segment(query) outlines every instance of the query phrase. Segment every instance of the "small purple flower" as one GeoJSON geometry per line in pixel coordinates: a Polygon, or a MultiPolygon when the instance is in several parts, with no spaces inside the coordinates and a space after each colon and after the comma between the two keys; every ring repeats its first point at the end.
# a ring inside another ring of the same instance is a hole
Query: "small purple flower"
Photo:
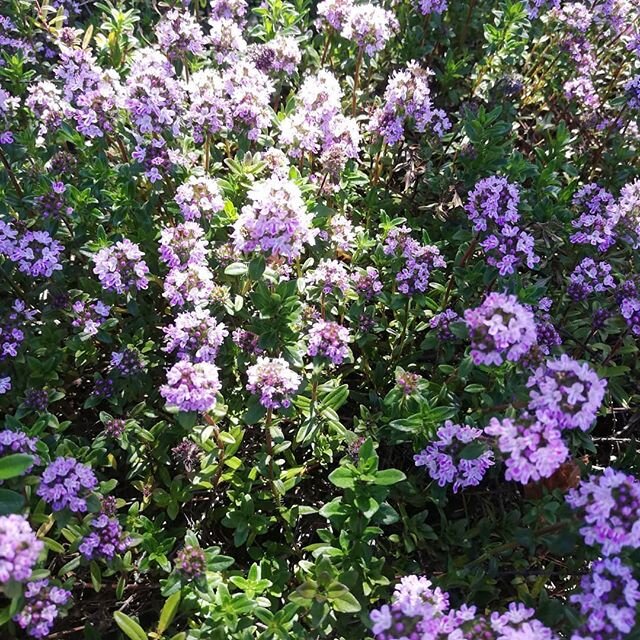
{"type": "Polygon", "coordinates": [[[505,418],[501,420],[492,417],[489,425],[485,429],[485,433],[496,437],[498,448],[503,454],[507,454],[505,476],[507,480],[513,480],[525,484],[545,478],[549,478],[561,465],[568,457],[569,451],[562,438],[562,430],[554,421],[547,418],[540,420],[526,413],[516,419],[505,418]]]}
{"type": "Polygon", "coordinates": [[[0,516],[0,585],[4,585],[10,581],[24,582],[31,577],[32,571],[44,546],[42,542],[38,540],[28,521],[22,515],[12,514],[5,516],[0,516]]]}
{"type": "Polygon", "coordinates": [[[529,408],[542,420],[549,419],[558,421],[562,428],[588,430],[595,420],[605,395],[606,381],[599,378],[587,363],[581,363],[564,354],[558,358],[550,359],[536,369],[527,382],[527,386],[530,390],[529,408]]]}
{"type": "Polygon", "coordinates": [[[213,274],[205,264],[190,263],[183,268],[172,269],[165,278],[163,295],[171,306],[183,307],[190,303],[196,306],[207,303],[211,296],[214,289],[213,274]]]}
{"type": "Polygon", "coordinates": [[[94,380],[94,385],[91,394],[93,397],[107,399],[112,397],[114,392],[114,383],[112,379],[108,378],[101,378],[101,377],[94,380]]]}
{"type": "Polygon", "coordinates": [[[99,560],[109,561],[113,560],[116,554],[126,551],[131,542],[129,537],[124,535],[122,527],[117,519],[102,513],[90,521],[90,533],[83,537],[78,549],[79,551],[86,560],[99,560]]]}
{"type": "Polygon", "coordinates": [[[331,321],[320,320],[313,324],[308,333],[309,341],[307,353],[310,357],[320,356],[327,357],[334,365],[340,365],[347,357],[349,353],[348,344],[350,340],[350,332],[347,328],[335,322],[331,321]]]}
{"type": "Polygon", "coordinates": [[[13,251],[10,255],[10,259],[18,264],[18,269],[22,272],[33,277],[51,277],[55,271],[62,270],[62,265],[59,260],[64,247],[46,231],[27,231],[18,239],[13,251]]]}
{"type": "Polygon", "coordinates": [[[515,296],[493,292],[487,295],[480,307],[466,310],[464,316],[471,338],[471,355],[475,365],[500,365],[505,361],[517,362],[530,351],[537,338],[534,318],[532,312],[518,302],[515,296]]]}
{"type": "Polygon", "coordinates": [[[307,274],[305,280],[311,284],[320,288],[323,293],[328,294],[334,293],[339,294],[344,294],[350,289],[350,274],[345,264],[337,260],[327,259],[320,260],[320,261],[315,269],[307,274]]]}
{"type": "Polygon", "coordinates": [[[261,405],[268,409],[288,408],[291,403],[291,397],[299,388],[301,381],[300,376],[292,370],[286,360],[282,358],[271,358],[259,356],[255,364],[249,367],[247,371],[248,382],[246,388],[253,394],[259,395],[261,405]]]}
{"type": "Polygon", "coordinates": [[[22,610],[14,618],[15,622],[31,637],[39,639],[47,637],[51,630],[59,613],[59,609],[67,604],[71,598],[71,592],[56,586],[52,586],[48,578],[28,583],[24,594],[25,602],[22,610]]]}
{"type": "Polygon", "coordinates": [[[345,23],[353,6],[353,0],[323,0],[317,4],[317,14],[323,17],[327,24],[337,31],[341,31],[345,23]]]}
{"type": "Polygon", "coordinates": [[[95,475],[91,468],[78,462],[74,457],[58,457],[46,467],[42,475],[41,482],[36,493],[56,512],[68,508],[75,513],[83,513],[87,511],[86,496],[95,489],[98,483],[95,475]]]}
{"type": "Polygon", "coordinates": [[[198,306],[194,311],[181,313],[176,316],[174,323],[163,329],[165,336],[165,345],[162,350],[168,353],[176,352],[179,359],[189,359],[195,362],[205,361],[213,362],[228,332],[224,324],[219,322],[213,317],[208,309],[198,306]]]}
{"type": "Polygon", "coordinates": [[[167,384],[160,386],[160,394],[169,404],[177,407],[182,411],[195,411],[204,412],[209,411],[215,407],[218,393],[221,387],[217,366],[208,362],[193,363],[187,360],[179,360],[167,373],[167,384]]]}
{"type": "Polygon", "coordinates": [[[39,389],[29,388],[25,392],[24,406],[34,410],[43,412],[47,410],[49,399],[49,395],[47,389],[39,389]]]}
{"type": "Polygon", "coordinates": [[[399,23],[393,13],[372,4],[355,5],[349,10],[341,30],[341,34],[345,39],[353,41],[367,56],[371,56],[385,48],[387,41],[399,30],[399,23]]]}
{"type": "Polygon", "coordinates": [[[640,590],[638,582],[634,577],[631,567],[624,564],[619,557],[601,559],[593,562],[590,573],[582,577],[579,592],[570,596],[571,602],[579,605],[580,611],[585,620],[584,624],[574,633],[573,640],[583,637],[599,638],[612,640],[624,637],[636,627],[636,608],[640,600],[640,590]]]}
{"type": "Polygon", "coordinates": [[[417,4],[420,11],[424,15],[437,14],[441,14],[445,12],[448,6],[447,0],[418,0],[417,4]]]}
{"type": "Polygon", "coordinates": [[[624,298],[620,304],[620,312],[631,332],[636,336],[640,335],[640,299],[636,296],[631,298],[624,298]]]}
{"type": "Polygon", "coordinates": [[[627,99],[628,106],[632,109],[640,109],[640,74],[638,74],[629,79],[624,85],[624,89],[627,99]]]}
{"type": "Polygon", "coordinates": [[[417,389],[420,382],[423,378],[418,374],[406,371],[399,370],[396,373],[395,379],[396,385],[402,392],[404,396],[408,396],[414,393],[417,389]]]}
{"type": "Polygon", "coordinates": [[[291,261],[301,255],[306,244],[315,244],[316,231],[312,227],[313,216],[308,212],[299,187],[289,179],[275,176],[259,182],[255,183],[248,193],[248,198],[251,203],[242,207],[242,213],[234,224],[233,238],[236,249],[246,253],[258,251],[270,256],[286,258],[291,261]]]}
{"type": "MultiPolygon", "coordinates": [[[[23,431],[14,431],[10,429],[4,429],[0,431],[0,456],[10,455],[16,453],[20,453],[32,455],[34,464],[39,465],[41,460],[36,454],[36,447],[38,442],[37,438],[27,436],[23,431]]],[[[33,467],[33,464],[23,471],[23,475],[29,473],[33,467]]]]}
{"type": "Polygon", "coordinates": [[[149,272],[144,256],[138,245],[125,238],[111,246],[102,249],[93,257],[94,265],[94,272],[98,277],[104,289],[114,291],[120,294],[142,290],[148,287],[149,282],[146,276],[149,272]]]}
{"type": "Polygon", "coordinates": [[[206,176],[201,177],[191,176],[186,182],[179,186],[176,192],[175,199],[186,222],[202,219],[209,220],[214,214],[223,210],[224,206],[224,202],[219,188],[215,180],[206,176]]]}
{"type": "Polygon", "coordinates": [[[353,275],[353,286],[356,292],[363,298],[368,301],[373,299],[382,291],[383,287],[378,270],[373,267],[368,267],[365,269],[360,269],[355,273],[353,275]]]}
{"type": "Polygon", "coordinates": [[[202,451],[201,447],[191,440],[185,438],[171,450],[173,460],[178,465],[182,466],[187,473],[192,472],[198,466],[202,451]]]}
{"type": "Polygon", "coordinates": [[[142,372],[144,368],[139,352],[135,349],[126,346],[122,351],[117,351],[112,353],[110,363],[111,368],[120,375],[127,377],[133,376],[142,372]]]}
{"type": "Polygon", "coordinates": [[[423,133],[429,129],[441,136],[450,128],[451,124],[444,111],[435,107],[428,79],[434,74],[431,70],[420,67],[416,61],[410,61],[405,69],[394,72],[389,81],[382,100],[382,106],[375,110],[369,124],[369,130],[378,133],[388,145],[394,145],[405,137],[406,130],[410,127],[419,133],[423,133]]]}
{"type": "Polygon", "coordinates": [[[464,425],[458,425],[449,420],[437,432],[438,439],[420,453],[414,456],[415,466],[425,466],[430,477],[438,482],[439,486],[443,487],[448,484],[453,484],[453,491],[456,492],[462,488],[479,485],[488,469],[494,465],[494,455],[490,450],[481,451],[476,457],[468,459],[461,456],[462,451],[471,443],[476,442],[482,435],[482,431],[478,429],[464,425]]]}
{"type": "Polygon", "coordinates": [[[189,54],[196,56],[204,55],[204,35],[200,26],[195,18],[186,10],[171,9],[161,19],[156,26],[155,31],[159,46],[170,60],[174,60],[184,58],[189,54]]]}
{"type": "Polygon", "coordinates": [[[204,551],[200,547],[196,547],[191,545],[185,545],[177,554],[175,560],[175,569],[187,579],[198,579],[204,575],[206,568],[206,559],[204,551]]]}
{"type": "Polygon", "coordinates": [[[264,350],[259,347],[259,336],[252,332],[237,327],[232,334],[232,339],[234,343],[240,350],[250,354],[257,355],[261,354],[264,350]]]}
{"type": "Polygon", "coordinates": [[[124,419],[114,418],[105,423],[105,432],[110,436],[116,439],[120,438],[123,434],[125,430],[126,426],[126,422],[124,419]]]}
{"type": "Polygon", "coordinates": [[[637,517],[640,507],[640,482],[633,476],[607,466],[602,475],[591,475],[587,480],[583,480],[577,488],[571,490],[566,496],[566,501],[573,509],[578,511],[584,522],[580,532],[588,546],[601,545],[602,553],[606,556],[618,554],[625,548],[640,549],[640,522],[637,517]]]}
{"type": "Polygon", "coordinates": [[[186,222],[170,227],[166,227],[161,230],[160,247],[160,259],[170,268],[183,268],[189,264],[205,264],[210,246],[204,236],[204,230],[196,222],[186,222]]]}
{"type": "Polygon", "coordinates": [[[590,258],[584,258],[576,267],[570,276],[567,292],[570,298],[576,301],[581,301],[586,299],[590,295],[595,292],[601,293],[613,288],[615,284],[611,265],[604,261],[597,262],[590,258]]]}
{"type": "Polygon", "coordinates": [[[453,340],[455,337],[450,327],[451,323],[460,320],[460,315],[452,309],[446,309],[446,310],[436,315],[430,320],[429,327],[435,330],[437,335],[440,340],[447,341],[453,340]]]}
{"type": "Polygon", "coordinates": [[[590,244],[597,247],[600,252],[604,252],[614,244],[616,239],[615,229],[620,217],[619,209],[614,206],[615,200],[609,192],[590,182],[577,191],[573,198],[573,205],[580,213],[579,218],[572,221],[572,226],[580,230],[570,237],[570,242],[582,244],[590,244]]]}
{"type": "Polygon", "coordinates": [[[468,196],[468,201],[465,207],[469,218],[473,223],[475,231],[487,231],[490,222],[500,227],[517,223],[520,218],[518,210],[520,199],[519,188],[502,177],[498,176],[493,176],[478,181],[468,196]]]}
{"type": "Polygon", "coordinates": [[[111,307],[99,300],[93,301],[84,301],[78,300],[72,304],[72,309],[75,316],[72,321],[72,326],[81,329],[85,335],[90,336],[96,335],[110,314],[111,307]]]}

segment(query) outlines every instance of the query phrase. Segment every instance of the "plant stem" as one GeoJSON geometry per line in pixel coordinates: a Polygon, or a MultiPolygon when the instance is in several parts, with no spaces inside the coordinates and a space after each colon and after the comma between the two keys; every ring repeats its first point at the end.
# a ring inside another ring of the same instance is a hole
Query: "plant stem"
{"type": "Polygon", "coordinates": [[[363,50],[361,47],[358,51],[355,68],[354,75],[354,80],[352,100],[352,114],[355,118],[356,112],[357,96],[357,92],[359,84],[359,77],[363,54],[363,50]]]}
{"type": "Polygon", "coordinates": [[[21,200],[24,196],[24,193],[19,183],[3,150],[0,147],[0,160],[4,166],[16,192],[16,193],[21,200]]]}
{"type": "Polygon", "coordinates": [[[275,486],[274,479],[274,469],[273,446],[272,438],[270,429],[272,420],[272,410],[270,407],[267,412],[265,430],[267,455],[269,456],[268,469],[269,482],[271,491],[278,504],[280,501],[280,496],[275,486]]]}

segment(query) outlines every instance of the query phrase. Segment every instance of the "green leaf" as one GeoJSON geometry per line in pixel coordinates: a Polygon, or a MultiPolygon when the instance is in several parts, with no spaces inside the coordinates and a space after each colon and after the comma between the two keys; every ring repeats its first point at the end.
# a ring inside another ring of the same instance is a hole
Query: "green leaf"
{"type": "Polygon", "coordinates": [[[240,276],[248,274],[248,268],[246,264],[238,262],[231,264],[225,268],[224,273],[225,275],[236,276],[240,276]]]}
{"type": "Polygon", "coordinates": [[[352,470],[342,467],[341,467],[334,470],[328,477],[331,483],[340,488],[354,488],[354,478],[352,470]]]}
{"type": "Polygon", "coordinates": [[[329,586],[327,596],[336,611],[343,613],[356,613],[361,610],[361,606],[357,599],[349,592],[347,587],[341,583],[335,582],[329,586]]]}
{"type": "Polygon", "coordinates": [[[181,597],[180,591],[178,591],[171,595],[166,601],[161,611],[157,630],[158,634],[163,634],[166,629],[170,626],[177,612],[180,603],[181,597]]]}
{"type": "Polygon", "coordinates": [[[480,442],[471,442],[462,449],[459,454],[462,459],[468,460],[472,460],[478,458],[485,450],[485,445],[480,442]]]}
{"type": "Polygon", "coordinates": [[[140,625],[133,619],[129,616],[117,610],[113,615],[116,623],[123,633],[131,640],[148,640],[147,635],[140,625]]]}
{"type": "Polygon", "coordinates": [[[395,469],[386,469],[376,473],[375,476],[376,479],[375,482],[376,485],[383,485],[383,486],[395,484],[402,481],[406,479],[406,475],[399,470],[395,469]]]}
{"type": "Polygon", "coordinates": [[[33,463],[33,457],[29,455],[20,453],[16,453],[0,458],[0,480],[5,480],[22,475],[33,463]]]}
{"type": "Polygon", "coordinates": [[[6,515],[19,512],[24,504],[24,499],[22,495],[14,491],[0,488],[0,515],[6,515]]]}

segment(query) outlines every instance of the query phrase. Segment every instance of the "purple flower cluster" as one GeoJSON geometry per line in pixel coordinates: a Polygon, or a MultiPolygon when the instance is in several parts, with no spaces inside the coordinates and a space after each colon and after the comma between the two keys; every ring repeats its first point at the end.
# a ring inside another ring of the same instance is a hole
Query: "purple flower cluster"
{"type": "Polygon", "coordinates": [[[475,231],[479,232],[481,238],[480,245],[486,254],[488,264],[498,269],[501,276],[513,274],[521,263],[525,263],[528,268],[533,268],[541,259],[534,253],[534,238],[516,224],[520,219],[518,208],[520,197],[518,187],[500,176],[492,176],[478,182],[469,194],[465,209],[474,226],[475,231]]]}
{"type": "Polygon", "coordinates": [[[463,604],[459,609],[450,609],[449,594],[433,587],[431,581],[425,577],[407,576],[396,587],[391,604],[369,612],[375,640],[459,640],[476,638],[486,640],[501,639],[556,640],[554,633],[534,617],[535,611],[519,603],[511,603],[507,611],[503,613],[496,612],[486,615],[479,613],[475,606],[463,604]]]}
{"type": "Polygon", "coordinates": [[[174,462],[183,468],[188,473],[190,473],[196,469],[200,460],[202,453],[201,447],[191,440],[186,438],[184,438],[179,444],[172,448],[171,452],[174,462]]]}
{"type": "Polygon", "coordinates": [[[71,591],[52,585],[48,579],[44,579],[28,583],[24,594],[25,602],[22,610],[14,618],[15,622],[30,636],[37,639],[44,638],[48,636],[59,614],[59,610],[67,604],[71,598],[71,591]]]}
{"type": "Polygon", "coordinates": [[[418,0],[418,8],[423,15],[437,14],[441,14],[445,12],[448,6],[448,0],[418,0]]]}
{"type": "Polygon", "coordinates": [[[314,357],[318,356],[326,358],[336,365],[340,365],[349,356],[349,349],[348,344],[351,339],[349,329],[333,321],[319,320],[310,327],[308,334],[308,345],[307,352],[309,356],[314,357]]]}
{"type": "Polygon", "coordinates": [[[259,356],[255,364],[247,368],[247,383],[246,388],[253,394],[259,395],[261,405],[268,409],[286,408],[290,406],[292,396],[299,388],[301,381],[300,376],[291,369],[287,361],[282,358],[271,358],[259,356]]]}
{"type": "Polygon", "coordinates": [[[529,389],[529,408],[541,420],[556,420],[561,428],[588,430],[595,420],[604,398],[607,380],[602,380],[587,363],[580,363],[563,353],[559,358],[550,359],[536,369],[526,382],[529,389]]]}
{"type": "Polygon", "coordinates": [[[388,41],[399,29],[398,21],[393,13],[375,5],[366,3],[352,6],[347,15],[341,30],[341,34],[345,39],[353,41],[361,51],[371,56],[383,49],[388,41]]]}
{"type": "Polygon", "coordinates": [[[607,466],[602,475],[591,475],[588,480],[582,481],[578,487],[570,491],[566,496],[567,503],[574,509],[578,511],[585,524],[579,530],[586,544],[591,546],[600,545],[603,555],[608,556],[620,553],[625,548],[636,549],[640,547],[640,522],[637,517],[640,507],[640,482],[634,477],[607,466]]]}
{"type": "Polygon", "coordinates": [[[197,307],[192,311],[188,311],[178,314],[171,325],[163,329],[165,336],[165,345],[163,350],[168,353],[175,353],[180,360],[188,359],[197,362],[214,362],[219,349],[228,333],[224,324],[217,321],[206,308],[197,307]]]}
{"type": "Polygon", "coordinates": [[[519,221],[520,217],[518,210],[520,199],[520,193],[518,187],[499,176],[491,176],[477,182],[473,189],[468,195],[468,199],[465,209],[469,218],[473,222],[474,230],[478,232],[484,232],[489,230],[490,226],[502,227],[506,225],[513,225],[519,221]]]}
{"type": "Polygon", "coordinates": [[[629,79],[624,85],[624,89],[629,107],[632,109],[640,109],[640,74],[638,74],[629,79]]]}
{"type": "Polygon", "coordinates": [[[354,289],[360,296],[366,300],[372,300],[382,291],[383,287],[378,270],[373,267],[368,267],[365,269],[359,269],[352,277],[353,285],[354,289]]]}
{"type": "Polygon", "coordinates": [[[228,99],[229,114],[233,123],[233,130],[241,132],[246,130],[249,140],[257,140],[260,133],[271,121],[271,112],[270,99],[275,90],[275,85],[272,79],[265,73],[261,71],[249,60],[240,59],[229,69],[224,72],[223,79],[225,92],[228,99]]]}
{"type": "Polygon", "coordinates": [[[42,475],[40,485],[37,490],[37,494],[56,512],[61,511],[66,508],[75,513],[83,513],[87,511],[86,496],[97,487],[98,481],[90,467],[78,462],[74,457],[58,457],[46,467],[42,475]]]}
{"type": "Polygon", "coordinates": [[[188,55],[201,56],[204,52],[204,34],[196,19],[186,10],[172,9],[163,16],[156,26],[155,32],[159,47],[167,56],[170,60],[183,59],[188,55]]]}
{"type": "Polygon", "coordinates": [[[540,419],[525,413],[516,419],[505,418],[501,420],[493,417],[484,432],[496,437],[499,450],[507,455],[505,476],[507,480],[513,480],[524,484],[550,477],[568,457],[569,451],[562,438],[562,430],[557,423],[547,417],[540,419]]]}
{"type": "Polygon", "coordinates": [[[537,341],[535,322],[533,314],[529,309],[518,302],[515,296],[493,292],[487,295],[480,307],[466,310],[463,316],[471,337],[471,355],[475,365],[500,365],[505,361],[517,362],[530,351],[537,341]]]}
{"type": "Polygon", "coordinates": [[[423,133],[430,127],[437,135],[441,136],[452,126],[443,110],[435,108],[429,84],[429,79],[434,73],[427,69],[423,69],[416,61],[410,61],[405,69],[394,72],[389,81],[384,93],[382,106],[376,109],[373,114],[369,126],[370,130],[379,134],[388,145],[393,145],[404,139],[406,127],[411,123],[417,133],[423,133]]]}
{"type": "Polygon", "coordinates": [[[117,553],[123,553],[129,546],[131,541],[123,532],[122,527],[117,519],[102,513],[90,521],[90,533],[84,536],[79,546],[79,551],[86,560],[94,560],[98,559],[108,561],[112,561],[117,553]]]}
{"type": "Polygon", "coordinates": [[[206,568],[206,559],[204,551],[200,547],[196,547],[191,545],[186,545],[176,553],[175,564],[175,569],[187,579],[197,579],[204,575],[206,568]]]}
{"type": "Polygon", "coordinates": [[[571,602],[579,605],[580,613],[585,619],[584,624],[578,628],[572,637],[572,640],[582,640],[586,638],[620,640],[625,637],[636,627],[636,609],[640,601],[640,590],[638,582],[634,577],[632,570],[617,557],[598,560],[593,563],[589,574],[582,577],[579,592],[570,597],[571,602]]]}
{"type": "Polygon", "coordinates": [[[627,325],[632,333],[637,336],[640,335],[640,299],[637,297],[628,297],[621,300],[620,305],[620,312],[627,325]]]}
{"type": "Polygon", "coordinates": [[[396,385],[401,391],[404,396],[408,396],[416,391],[420,382],[423,378],[418,374],[406,371],[399,370],[396,373],[395,379],[396,385]]]}
{"type": "Polygon", "coordinates": [[[225,63],[231,64],[237,61],[247,48],[247,44],[240,26],[233,20],[229,18],[210,18],[209,25],[208,42],[214,53],[214,57],[220,66],[225,63]]]}
{"type": "Polygon", "coordinates": [[[175,135],[179,133],[185,93],[175,73],[173,66],[167,57],[159,51],[151,48],[141,48],[134,56],[126,83],[124,104],[135,126],[140,134],[161,134],[168,131],[175,135]]]}
{"type": "Polygon", "coordinates": [[[149,282],[146,276],[150,272],[144,259],[144,255],[138,245],[125,238],[108,247],[102,249],[95,254],[93,258],[94,266],[93,273],[97,275],[103,288],[120,294],[142,290],[148,287],[149,282]]]}
{"type": "Polygon", "coordinates": [[[18,349],[25,338],[24,328],[35,316],[35,311],[28,310],[24,302],[20,300],[15,300],[10,311],[4,316],[0,322],[0,361],[10,357],[15,358],[18,353],[18,349]]]}
{"type": "Polygon", "coordinates": [[[294,73],[300,63],[302,55],[298,44],[295,37],[277,34],[274,38],[264,43],[252,45],[249,49],[249,56],[260,71],[274,74],[283,73],[290,75],[294,73]]]}
{"type": "Polygon", "coordinates": [[[25,391],[24,406],[35,411],[46,411],[49,403],[49,395],[47,389],[40,389],[30,388],[25,391]]]}
{"type": "Polygon", "coordinates": [[[614,197],[606,190],[593,183],[589,183],[580,188],[573,197],[573,204],[580,214],[578,218],[572,221],[572,225],[580,231],[570,236],[570,241],[575,243],[592,245],[597,247],[599,251],[604,252],[614,244],[616,240],[615,228],[620,216],[619,210],[615,205],[614,197]]]}
{"type": "Polygon", "coordinates": [[[30,578],[34,567],[42,550],[44,549],[44,545],[36,536],[27,520],[22,515],[13,514],[5,516],[0,516],[0,585],[4,585],[10,581],[24,582],[30,578]]]}
{"type": "Polygon", "coordinates": [[[324,0],[317,4],[317,12],[319,16],[322,16],[328,25],[337,31],[341,31],[353,7],[353,0],[324,0]]]}
{"type": "Polygon", "coordinates": [[[163,295],[172,307],[182,307],[190,304],[198,306],[206,303],[210,298],[214,287],[213,274],[206,264],[189,263],[183,268],[175,268],[170,271],[165,278],[163,295]]]}
{"type": "Polygon", "coordinates": [[[265,180],[255,183],[248,193],[248,197],[251,203],[244,206],[241,214],[234,224],[233,239],[236,250],[247,253],[257,251],[276,257],[284,257],[290,261],[300,256],[306,244],[315,244],[316,231],[312,227],[313,216],[308,212],[299,187],[289,179],[273,176],[265,180]]]}
{"type": "Polygon", "coordinates": [[[342,91],[336,77],[328,71],[322,70],[316,74],[308,77],[299,88],[296,98],[296,108],[280,124],[280,142],[287,147],[291,156],[298,158],[310,153],[320,155],[321,164],[332,176],[337,177],[349,159],[354,159],[358,157],[360,138],[358,124],[353,118],[345,117],[342,113],[341,105],[342,91]]]}
{"type": "Polygon", "coordinates": [[[113,370],[119,374],[126,377],[136,375],[143,371],[143,363],[138,351],[129,347],[127,347],[121,351],[117,351],[112,353],[110,361],[110,365],[113,370]]]}
{"type": "Polygon", "coordinates": [[[160,258],[170,269],[183,268],[189,264],[201,264],[206,261],[209,248],[208,243],[204,236],[204,230],[196,222],[185,222],[174,226],[162,228],[160,242],[160,258]]]}
{"type": "Polygon", "coordinates": [[[198,362],[194,363],[188,360],[179,360],[167,371],[167,384],[160,386],[160,395],[171,405],[177,406],[181,411],[194,411],[205,412],[214,408],[221,385],[219,379],[218,367],[214,364],[209,362],[198,362]]]}
{"type": "Polygon", "coordinates": [[[440,340],[447,341],[454,339],[454,335],[450,327],[451,324],[460,320],[459,314],[452,309],[446,309],[446,310],[433,316],[429,323],[429,327],[435,330],[437,335],[440,340]]]}
{"type": "Polygon", "coordinates": [[[576,267],[569,277],[569,284],[567,291],[569,297],[576,301],[581,301],[586,299],[590,295],[595,292],[603,292],[615,286],[615,280],[612,274],[612,268],[610,264],[604,261],[595,262],[592,258],[586,257],[576,267]]]}
{"type": "MultiPolygon", "coordinates": [[[[187,86],[189,101],[185,115],[185,121],[192,128],[194,140],[200,144],[207,138],[233,126],[229,105],[225,89],[225,83],[222,75],[219,71],[211,69],[204,69],[193,74],[191,79],[187,86]]],[[[210,183],[216,184],[208,177],[197,178],[193,177],[189,181],[196,181],[206,185],[210,183]]]]}
{"type": "Polygon", "coordinates": [[[46,231],[25,231],[17,240],[9,256],[11,260],[17,264],[20,271],[33,277],[51,277],[55,271],[63,270],[60,261],[60,257],[64,247],[46,231]]]}
{"type": "Polygon", "coordinates": [[[488,469],[494,464],[493,452],[489,450],[481,450],[474,456],[464,457],[463,452],[470,443],[476,443],[482,435],[482,431],[478,429],[464,425],[458,425],[449,420],[437,432],[438,439],[432,443],[420,453],[413,456],[416,466],[425,466],[429,476],[442,487],[452,483],[454,492],[467,487],[479,485],[488,469]]]}
{"type": "Polygon", "coordinates": [[[383,248],[384,255],[394,255],[402,260],[402,264],[396,275],[397,288],[402,294],[409,295],[426,292],[432,271],[437,268],[446,268],[446,263],[438,248],[432,245],[424,245],[410,237],[411,230],[405,226],[392,228],[387,235],[383,248]]]}
{"type": "Polygon", "coordinates": [[[188,180],[178,187],[176,191],[175,200],[185,221],[199,220],[201,217],[205,219],[210,219],[213,214],[221,211],[224,207],[224,202],[216,181],[211,178],[207,177],[190,176],[188,180]]]}
{"type": "Polygon", "coordinates": [[[345,264],[337,260],[327,259],[322,259],[314,270],[307,274],[305,279],[308,283],[317,287],[325,294],[337,293],[344,294],[350,289],[351,280],[349,272],[345,264]]]}
{"type": "Polygon", "coordinates": [[[74,315],[72,322],[72,326],[81,329],[83,334],[90,336],[96,335],[101,327],[109,316],[111,307],[99,300],[93,301],[85,301],[79,300],[73,303],[72,308],[74,315]]]}

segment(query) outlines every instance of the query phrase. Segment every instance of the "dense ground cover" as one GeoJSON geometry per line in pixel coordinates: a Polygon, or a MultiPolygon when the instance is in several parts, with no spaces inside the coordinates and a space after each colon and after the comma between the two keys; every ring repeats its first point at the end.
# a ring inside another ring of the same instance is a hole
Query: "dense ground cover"
{"type": "Polygon", "coordinates": [[[640,505],[638,434],[640,303],[640,164],[640,6],[635,0],[529,1],[386,0],[371,4],[347,0],[122,2],[4,0],[0,6],[0,428],[0,636],[9,638],[252,639],[615,639],[638,636],[640,505]]]}

